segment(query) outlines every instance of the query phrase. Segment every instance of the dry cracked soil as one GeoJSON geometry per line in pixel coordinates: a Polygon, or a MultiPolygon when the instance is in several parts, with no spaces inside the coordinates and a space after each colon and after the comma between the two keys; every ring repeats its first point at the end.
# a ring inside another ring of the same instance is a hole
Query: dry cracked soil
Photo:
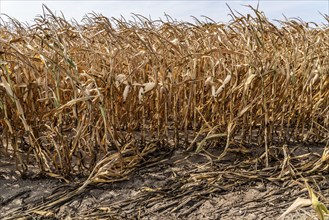
{"type": "MultiPolygon", "coordinates": [[[[286,188],[280,185],[256,179],[243,181],[239,184],[233,184],[228,181],[226,186],[223,180],[220,185],[213,184],[219,179],[217,174],[212,178],[213,173],[219,173],[222,165],[217,165],[208,163],[205,155],[189,155],[183,152],[176,151],[170,156],[156,163],[138,168],[128,179],[108,184],[88,186],[84,192],[56,206],[46,209],[33,209],[36,207],[40,207],[50,201],[63,197],[84,181],[83,177],[77,177],[68,183],[56,178],[44,177],[32,174],[24,178],[16,171],[14,162],[9,158],[0,156],[0,213],[1,219],[15,219],[19,218],[32,219],[244,219],[248,220],[265,219],[277,219],[297,197],[307,197],[307,193],[302,191],[297,187],[286,188]],[[210,165],[212,170],[207,170],[210,165]]],[[[316,219],[313,210],[307,207],[288,214],[284,219],[316,219]]]]}

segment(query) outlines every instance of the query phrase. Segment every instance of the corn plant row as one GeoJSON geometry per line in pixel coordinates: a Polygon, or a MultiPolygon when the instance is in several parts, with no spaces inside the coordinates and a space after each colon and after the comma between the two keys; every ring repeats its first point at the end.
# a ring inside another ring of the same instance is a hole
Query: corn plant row
{"type": "Polygon", "coordinates": [[[109,18],[96,14],[90,14],[80,23],[56,16],[46,7],[44,14],[36,18],[34,25],[25,25],[10,17],[9,22],[2,21],[0,32],[0,123],[2,130],[2,152],[15,156],[18,170],[25,172],[30,164],[36,164],[41,172],[65,175],[76,173],[90,173],[102,156],[116,153],[120,161],[118,171],[130,166],[129,161],[122,159],[125,155],[120,153],[129,150],[129,154],[138,157],[146,146],[157,141],[159,147],[165,143],[177,148],[202,148],[213,141],[220,139],[225,142],[216,146],[223,149],[222,157],[233,143],[253,143],[263,149],[268,163],[268,147],[276,143],[303,142],[327,142],[329,137],[329,32],[328,25],[319,25],[297,20],[280,21],[278,26],[271,23],[264,14],[254,9],[254,15],[238,16],[232,13],[232,20],[227,24],[198,21],[194,24],[167,20],[150,20],[140,15],[135,15],[132,20],[109,18]]]}

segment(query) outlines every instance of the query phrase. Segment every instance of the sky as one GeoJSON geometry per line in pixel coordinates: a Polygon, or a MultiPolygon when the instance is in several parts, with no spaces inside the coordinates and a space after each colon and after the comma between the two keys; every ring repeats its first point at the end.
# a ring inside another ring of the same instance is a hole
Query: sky
{"type": "Polygon", "coordinates": [[[154,20],[161,18],[165,20],[165,13],[178,21],[184,21],[193,22],[193,16],[205,22],[204,16],[209,17],[217,22],[227,22],[232,18],[227,14],[231,13],[226,5],[226,3],[233,9],[245,15],[253,13],[249,8],[242,5],[251,5],[255,8],[259,2],[259,9],[264,12],[266,16],[271,20],[284,20],[284,15],[288,18],[298,17],[307,22],[315,22],[319,24],[329,24],[320,14],[329,14],[329,0],[268,0],[252,1],[214,0],[210,1],[204,0],[195,0],[191,1],[185,0],[177,1],[173,0],[161,1],[141,1],[137,0],[133,1],[123,0],[119,1],[103,0],[99,1],[93,0],[70,0],[52,0],[48,1],[38,0],[30,1],[26,0],[22,1],[16,0],[0,0],[0,7],[1,17],[5,19],[4,13],[22,22],[33,23],[33,19],[38,15],[42,14],[42,4],[46,4],[56,15],[60,15],[61,10],[68,21],[72,18],[80,22],[84,15],[93,12],[100,13],[107,17],[112,17],[119,18],[123,15],[127,20],[132,19],[132,13],[140,14],[154,20]]]}

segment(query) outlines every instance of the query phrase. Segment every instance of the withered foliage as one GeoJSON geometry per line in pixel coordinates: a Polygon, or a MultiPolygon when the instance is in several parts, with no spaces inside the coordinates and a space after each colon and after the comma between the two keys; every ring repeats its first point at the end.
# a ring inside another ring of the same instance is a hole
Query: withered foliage
{"type": "Polygon", "coordinates": [[[253,144],[264,151],[264,165],[268,165],[270,156],[268,149],[273,143],[312,142],[327,143],[329,136],[329,26],[321,26],[296,20],[281,21],[277,26],[270,22],[261,12],[254,10],[255,16],[234,16],[228,24],[199,22],[195,24],[160,20],[153,21],[136,14],[132,20],[109,18],[93,13],[83,19],[83,23],[71,22],[55,15],[45,6],[45,13],[35,19],[35,25],[25,25],[13,19],[8,22],[2,21],[0,32],[0,121],[3,143],[0,147],[3,153],[14,156],[19,171],[26,172],[29,164],[37,165],[41,173],[64,176],[80,173],[91,173],[90,180],[106,182],[109,175],[117,175],[121,178],[149,155],[164,146],[200,151],[213,142],[224,142],[215,146],[224,149],[218,158],[223,158],[232,145],[253,144]]]}

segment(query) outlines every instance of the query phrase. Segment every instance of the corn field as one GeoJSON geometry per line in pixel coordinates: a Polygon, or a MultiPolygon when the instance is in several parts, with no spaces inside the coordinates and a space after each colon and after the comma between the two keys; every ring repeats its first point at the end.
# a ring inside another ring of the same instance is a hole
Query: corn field
{"type": "Polygon", "coordinates": [[[228,24],[198,21],[194,24],[173,21],[169,16],[167,20],[150,20],[140,15],[135,15],[132,20],[109,18],[96,14],[90,14],[80,23],[56,16],[46,7],[44,14],[36,18],[34,25],[25,25],[12,18],[1,23],[0,34],[0,121],[2,141],[0,148],[2,154],[12,156],[16,162],[17,170],[23,174],[28,171],[29,165],[37,166],[40,172],[52,176],[68,176],[74,174],[87,174],[89,182],[110,182],[112,177],[123,178],[148,156],[156,155],[157,151],[165,148],[170,151],[177,149],[199,152],[210,147],[221,149],[217,159],[224,158],[232,146],[245,146],[263,151],[262,163],[265,168],[272,159],[268,149],[275,144],[306,143],[328,143],[329,137],[329,30],[327,25],[319,25],[296,20],[280,21],[279,25],[274,25],[260,12],[254,9],[255,16],[233,16],[228,24]]]}

